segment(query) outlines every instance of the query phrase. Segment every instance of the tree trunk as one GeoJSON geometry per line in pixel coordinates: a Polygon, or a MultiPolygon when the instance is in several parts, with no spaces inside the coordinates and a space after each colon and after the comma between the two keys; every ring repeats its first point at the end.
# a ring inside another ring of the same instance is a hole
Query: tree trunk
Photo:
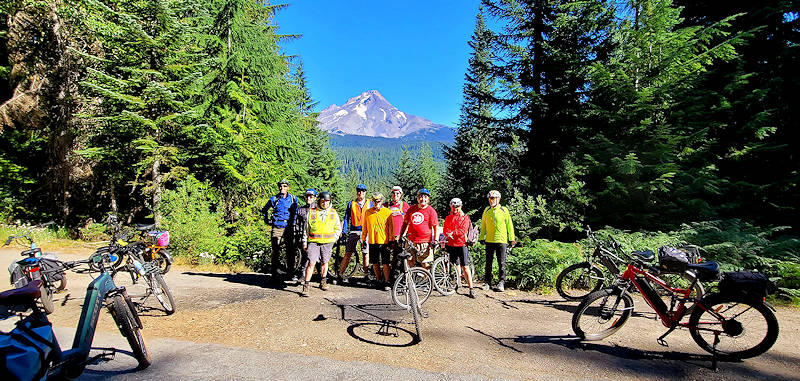
{"type": "Polygon", "coordinates": [[[160,226],[161,216],[158,210],[161,201],[162,195],[162,187],[163,175],[160,170],[160,158],[155,158],[152,169],[153,193],[152,202],[154,221],[157,229],[160,226]]]}

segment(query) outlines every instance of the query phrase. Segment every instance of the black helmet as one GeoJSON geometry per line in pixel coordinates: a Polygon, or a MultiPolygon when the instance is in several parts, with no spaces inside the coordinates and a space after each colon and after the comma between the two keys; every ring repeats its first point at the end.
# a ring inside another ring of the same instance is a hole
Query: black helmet
{"type": "Polygon", "coordinates": [[[325,200],[329,201],[331,200],[331,196],[329,192],[323,191],[324,192],[320,192],[318,198],[320,201],[325,200]]]}
{"type": "Polygon", "coordinates": [[[288,180],[284,178],[279,181],[278,181],[277,185],[279,186],[284,184],[288,186],[289,184],[288,180]]]}

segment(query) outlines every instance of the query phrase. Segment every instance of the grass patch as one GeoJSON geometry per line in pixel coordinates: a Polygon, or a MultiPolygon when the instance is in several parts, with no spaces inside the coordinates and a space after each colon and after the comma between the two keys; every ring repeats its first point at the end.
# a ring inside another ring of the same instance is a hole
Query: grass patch
{"type": "Polygon", "coordinates": [[[242,262],[226,263],[219,264],[211,263],[204,263],[198,262],[197,258],[193,258],[185,256],[175,256],[173,265],[190,268],[194,270],[206,272],[216,273],[237,274],[242,273],[253,272],[255,271],[242,262]]]}

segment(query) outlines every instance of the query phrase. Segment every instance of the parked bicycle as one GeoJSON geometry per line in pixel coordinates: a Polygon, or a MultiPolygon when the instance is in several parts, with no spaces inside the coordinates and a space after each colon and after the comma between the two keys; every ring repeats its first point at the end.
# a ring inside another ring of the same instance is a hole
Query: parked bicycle
{"type": "Polygon", "coordinates": [[[80,317],[71,349],[62,350],[57,341],[51,325],[46,316],[37,306],[35,300],[40,297],[41,280],[35,280],[23,287],[6,291],[0,294],[0,318],[6,319],[12,316],[19,316],[20,320],[12,331],[1,336],[4,348],[15,348],[2,353],[7,356],[15,354],[13,361],[3,361],[5,367],[4,371],[21,378],[41,379],[45,377],[60,379],[74,379],[80,376],[87,365],[99,359],[110,360],[117,350],[105,351],[95,356],[89,357],[101,307],[107,308],[123,336],[125,336],[141,370],[151,365],[151,357],[141,333],[142,323],[124,287],[116,286],[111,275],[113,270],[107,253],[95,253],[87,260],[82,261],[64,262],[65,268],[73,268],[84,264],[95,263],[102,271],[88,286],[80,317]]]}
{"type": "MultiPolygon", "coordinates": [[[[445,253],[434,261],[431,268],[431,272],[435,289],[442,295],[447,296],[455,294],[462,284],[462,274],[458,272],[456,265],[452,264],[446,251],[441,249],[446,243],[446,239],[440,242],[440,244],[434,255],[438,252],[445,253]]],[[[474,280],[475,275],[474,264],[470,255],[468,256],[469,262],[466,266],[474,280]]]]}
{"type": "MultiPolygon", "coordinates": [[[[586,261],[574,264],[564,269],[558,276],[556,280],[556,290],[560,296],[568,300],[581,300],[589,294],[598,291],[605,285],[610,285],[613,279],[619,277],[621,273],[620,268],[625,266],[632,258],[630,254],[624,252],[621,245],[611,236],[607,241],[599,240],[589,226],[587,228],[587,237],[595,244],[595,248],[586,261]]],[[[694,284],[693,295],[698,298],[704,294],[704,288],[701,282],[695,282],[696,276],[690,271],[666,271],[662,269],[660,276],[670,285],[677,286],[683,286],[694,284]]],[[[700,259],[695,257],[694,262],[700,259]]]]}
{"type": "Polygon", "coordinates": [[[421,319],[427,316],[420,308],[424,302],[430,295],[433,283],[431,274],[425,269],[417,266],[413,267],[409,266],[408,259],[412,258],[413,250],[406,237],[403,237],[401,243],[404,249],[398,256],[402,261],[404,271],[402,275],[395,280],[392,290],[392,300],[398,306],[411,312],[414,321],[417,338],[421,342],[421,319]]]}
{"type": "MultiPolygon", "coordinates": [[[[26,258],[12,263],[9,267],[10,279],[12,285],[16,288],[21,287],[34,280],[41,280],[40,301],[44,310],[48,315],[56,309],[53,300],[53,293],[65,289],[67,285],[67,278],[63,266],[54,253],[43,253],[32,237],[30,230],[23,234],[9,236],[3,245],[6,246],[17,240],[25,240],[29,249],[22,251],[21,255],[26,258]]],[[[36,227],[44,227],[54,223],[50,222],[36,227]]]]}
{"type": "MultiPolygon", "coordinates": [[[[590,293],[579,305],[572,318],[572,326],[576,335],[585,340],[600,340],[617,332],[632,315],[634,304],[631,292],[638,289],[647,304],[652,308],[668,331],[657,339],[659,344],[667,347],[666,336],[678,328],[685,328],[689,330],[693,339],[701,348],[717,357],[733,359],[742,359],[757,356],[767,351],[778,340],[778,321],[764,298],[773,288],[769,287],[769,280],[761,276],[761,285],[734,280],[725,283],[725,277],[734,278],[746,273],[727,273],[720,283],[719,292],[708,294],[699,299],[692,297],[692,287],[682,288],[670,287],[656,275],[659,269],[648,264],[653,258],[652,252],[637,252],[625,271],[610,288],[590,293]],[[654,287],[672,295],[668,305],[654,287]],[[693,310],[689,313],[688,303],[694,306],[693,310]],[[688,321],[681,320],[688,315],[688,321]]],[[[700,281],[716,280],[719,276],[719,266],[715,261],[698,264],[686,264],[689,270],[696,272],[700,281]]]]}
{"type": "Polygon", "coordinates": [[[100,248],[101,251],[108,252],[110,256],[116,256],[116,261],[121,265],[111,266],[115,268],[112,274],[115,278],[119,272],[125,272],[129,274],[131,278],[132,285],[140,285],[144,286],[144,293],[130,296],[144,300],[150,296],[154,296],[163,308],[167,315],[173,314],[176,310],[177,306],[171,291],[163,277],[157,261],[147,261],[144,256],[147,247],[147,243],[139,241],[139,242],[128,243],[122,240],[117,241],[118,246],[100,248]]]}

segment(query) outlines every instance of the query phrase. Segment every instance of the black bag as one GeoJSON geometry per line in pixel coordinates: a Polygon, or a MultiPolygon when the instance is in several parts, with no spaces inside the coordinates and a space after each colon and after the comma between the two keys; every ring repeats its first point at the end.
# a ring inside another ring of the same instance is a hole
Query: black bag
{"type": "Polygon", "coordinates": [[[718,285],[720,294],[737,295],[742,295],[761,299],[777,291],[779,287],[762,273],[743,271],[737,272],[728,272],[724,273],[718,285]]]}
{"type": "Polygon", "coordinates": [[[60,281],[65,273],[64,267],[62,262],[57,260],[45,258],[40,258],[39,266],[41,272],[47,275],[49,281],[60,281]]]}
{"type": "Polygon", "coordinates": [[[669,246],[663,246],[658,249],[658,257],[661,270],[669,272],[684,272],[686,269],[689,262],[687,254],[682,250],[669,246]]]}
{"type": "Polygon", "coordinates": [[[700,255],[700,247],[693,245],[683,245],[676,248],[686,253],[687,258],[689,264],[695,264],[699,263],[702,259],[700,255]]]}

